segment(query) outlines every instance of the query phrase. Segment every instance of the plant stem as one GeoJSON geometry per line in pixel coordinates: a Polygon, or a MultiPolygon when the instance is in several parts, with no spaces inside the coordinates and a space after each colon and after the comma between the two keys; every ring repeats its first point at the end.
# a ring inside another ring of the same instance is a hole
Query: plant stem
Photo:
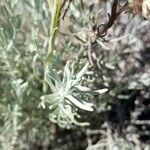
{"type": "Polygon", "coordinates": [[[51,16],[50,31],[49,46],[48,48],[47,59],[46,61],[48,65],[53,62],[52,61],[54,47],[56,36],[60,21],[59,19],[60,19],[62,4],[63,6],[63,0],[47,0],[49,5],[49,7],[51,11],[51,16]]]}
{"type": "Polygon", "coordinates": [[[45,74],[48,67],[51,66],[52,66],[53,62],[53,51],[55,48],[55,43],[57,31],[60,24],[60,17],[62,8],[64,5],[66,1],[62,0],[47,0],[49,7],[49,8],[51,12],[51,21],[49,29],[50,28],[49,34],[50,34],[49,40],[49,44],[46,60],[44,65],[45,65],[44,79],[43,88],[43,92],[46,92],[47,90],[47,85],[46,78],[45,74]]]}

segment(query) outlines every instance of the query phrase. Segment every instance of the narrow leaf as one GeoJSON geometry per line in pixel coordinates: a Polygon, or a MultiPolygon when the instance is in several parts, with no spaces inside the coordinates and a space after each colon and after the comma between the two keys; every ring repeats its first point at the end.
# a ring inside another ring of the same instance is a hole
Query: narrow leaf
{"type": "Polygon", "coordinates": [[[71,95],[67,95],[69,96],[66,96],[70,101],[81,109],[88,111],[93,111],[93,108],[88,105],[86,105],[82,103],[71,95]]]}

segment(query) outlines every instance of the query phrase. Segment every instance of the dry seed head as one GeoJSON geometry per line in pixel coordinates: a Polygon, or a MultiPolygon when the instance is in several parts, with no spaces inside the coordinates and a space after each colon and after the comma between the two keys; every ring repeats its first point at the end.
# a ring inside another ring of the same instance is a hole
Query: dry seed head
{"type": "Polygon", "coordinates": [[[141,15],[147,19],[149,19],[150,21],[150,0],[129,0],[128,3],[129,1],[129,5],[128,5],[131,9],[134,14],[138,14],[141,15]]]}
{"type": "Polygon", "coordinates": [[[150,20],[150,0],[144,0],[142,4],[142,14],[146,19],[150,20]]]}

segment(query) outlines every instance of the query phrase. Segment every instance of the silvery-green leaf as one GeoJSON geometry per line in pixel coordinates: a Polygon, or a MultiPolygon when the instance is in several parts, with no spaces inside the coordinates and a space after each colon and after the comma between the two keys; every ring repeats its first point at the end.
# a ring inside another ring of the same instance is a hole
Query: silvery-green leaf
{"type": "Polygon", "coordinates": [[[59,103],[59,95],[55,93],[54,94],[46,95],[41,96],[41,100],[45,100],[43,101],[50,103],[48,104],[52,104],[59,103]]]}
{"type": "Polygon", "coordinates": [[[24,92],[27,88],[28,86],[28,82],[26,82],[22,84],[21,83],[20,88],[21,92],[24,93],[24,92]]]}
{"type": "Polygon", "coordinates": [[[77,80],[79,80],[85,73],[88,68],[89,64],[90,63],[86,63],[86,64],[80,71],[76,76],[77,80]]]}
{"type": "Polygon", "coordinates": [[[76,88],[81,91],[86,92],[92,91],[91,90],[91,89],[87,87],[79,85],[77,85],[76,88]]]}
{"type": "Polygon", "coordinates": [[[64,109],[63,109],[68,117],[69,117],[73,122],[74,118],[75,115],[77,114],[72,111],[73,110],[72,106],[68,105],[66,105],[64,109]]]}
{"type": "Polygon", "coordinates": [[[75,62],[72,62],[70,66],[71,68],[71,74],[73,77],[74,73],[75,62]]]}
{"type": "Polygon", "coordinates": [[[61,87],[61,80],[59,76],[56,71],[54,71],[51,67],[47,67],[49,68],[46,68],[46,75],[50,75],[48,76],[55,82],[59,84],[60,84],[61,87]]]}
{"type": "Polygon", "coordinates": [[[105,63],[105,66],[110,69],[114,70],[115,69],[115,65],[114,67],[111,63],[105,63]]]}
{"type": "Polygon", "coordinates": [[[95,90],[93,91],[96,92],[100,94],[102,94],[108,91],[108,89],[107,88],[103,88],[105,89],[95,90]]]}
{"type": "Polygon", "coordinates": [[[57,92],[59,90],[60,86],[61,85],[56,83],[58,83],[56,80],[55,85],[53,84],[52,79],[49,73],[47,71],[46,75],[46,79],[50,87],[53,92],[57,92]],[[58,87],[58,85],[59,85],[59,86],[58,87]]]}
{"type": "Polygon", "coordinates": [[[93,103],[89,103],[84,101],[81,102],[87,106],[92,107],[93,105],[93,103]]]}
{"type": "Polygon", "coordinates": [[[148,87],[149,85],[150,87],[150,77],[148,76],[144,77],[143,75],[140,80],[141,83],[148,87]]]}
{"type": "Polygon", "coordinates": [[[67,62],[65,66],[63,78],[63,84],[65,84],[69,81],[71,72],[70,71],[69,66],[69,62],[67,62]]]}
{"type": "Polygon", "coordinates": [[[138,85],[138,83],[134,81],[131,81],[129,84],[128,89],[136,89],[138,85]]]}
{"type": "Polygon", "coordinates": [[[58,105],[59,104],[54,104],[49,106],[50,113],[52,113],[56,115],[58,115],[60,109],[58,105]]]}
{"type": "Polygon", "coordinates": [[[45,107],[45,103],[44,99],[39,103],[38,108],[42,107],[43,109],[47,108],[45,107]]]}
{"type": "Polygon", "coordinates": [[[74,124],[81,126],[89,126],[90,124],[91,123],[85,122],[79,122],[75,120],[74,119],[74,124]]]}
{"type": "Polygon", "coordinates": [[[22,79],[17,79],[19,80],[14,81],[12,84],[13,87],[16,92],[17,96],[20,97],[21,97],[21,94],[22,96],[28,87],[28,82],[24,82],[24,84],[22,79]]]}
{"type": "Polygon", "coordinates": [[[89,106],[82,103],[71,95],[67,95],[69,96],[66,96],[71,102],[81,109],[88,111],[93,111],[93,108],[89,106]]]}
{"type": "Polygon", "coordinates": [[[73,81],[67,81],[69,82],[65,85],[64,92],[65,95],[70,95],[68,94],[72,93],[72,87],[73,89],[72,82],[73,81]]]}
{"type": "Polygon", "coordinates": [[[80,91],[87,93],[91,94],[89,93],[94,94],[102,94],[108,91],[108,89],[106,88],[98,90],[92,90],[89,88],[84,86],[78,85],[75,87],[80,91]]]}
{"type": "Polygon", "coordinates": [[[56,92],[58,90],[52,82],[51,77],[49,74],[49,72],[46,72],[45,74],[47,82],[48,82],[48,84],[50,87],[52,91],[52,92],[56,92]]]}
{"type": "Polygon", "coordinates": [[[56,105],[52,105],[54,106],[49,106],[49,108],[51,116],[55,116],[56,119],[60,111],[59,107],[56,105]]]}

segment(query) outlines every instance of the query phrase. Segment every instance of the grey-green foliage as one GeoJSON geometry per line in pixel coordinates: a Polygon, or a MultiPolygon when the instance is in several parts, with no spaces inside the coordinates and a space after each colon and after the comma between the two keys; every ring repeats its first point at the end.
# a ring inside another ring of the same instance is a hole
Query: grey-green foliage
{"type": "MultiPolygon", "coordinates": [[[[46,78],[50,87],[44,94],[42,90],[43,85],[44,67],[40,59],[36,59],[37,55],[43,58],[46,55],[48,43],[48,33],[49,15],[46,4],[43,0],[26,0],[22,1],[18,0],[2,0],[0,3],[0,86],[0,114],[2,114],[0,117],[0,149],[28,149],[29,147],[28,143],[41,143],[41,146],[45,141],[49,140],[53,141],[54,127],[51,123],[51,121],[55,122],[64,127],[68,127],[73,124],[80,125],[86,125],[89,123],[80,122],[78,111],[81,109],[91,111],[93,110],[91,103],[85,102],[87,99],[87,95],[91,92],[90,89],[81,85],[83,77],[88,65],[80,69],[76,69],[78,73],[73,73],[74,67],[67,63],[66,66],[60,64],[66,60],[59,54],[55,53],[54,58],[56,69],[49,67],[46,71],[46,78]],[[45,106],[51,106],[52,100],[48,98],[53,96],[56,106],[55,111],[47,109],[38,109],[38,106],[41,101],[40,98],[44,99],[45,106]],[[64,75],[62,74],[64,69],[64,75]],[[49,125],[43,125],[45,123],[49,125]]],[[[69,51],[78,52],[77,47],[72,45],[66,48],[62,55],[67,58],[67,54],[69,51]]],[[[79,60],[74,68],[76,68],[80,62],[79,60]]]]}
{"type": "MultiPolygon", "coordinates": [[[[36,138],[43,141],[43,137],[48,137],[49,135],[45,136],[45,132],[35,132],[35,128],[39,128],[47,117],[44,116],[45,111],[41,111],[37,109],[41,94],[40,85],[42,84],[35,80],[33,72],[31,63],[36,52],[35,51],[33,38],[34,40],[34,36],[37,32],[37,27],[39,24],[42,17],[42,9],[41,5],[45,5],[42,0],[38,1],[34,0],[30,1],[10,0],[2,0],[0,3],[0,115],[0,149],[4,150],[7,149],[21,149],[27,147],[28,140],[36,143],[36,138]],[[33,23],[32,21],[31,16],[33,16],[33,23]],[[42,116],[43,120],[39,118],[42,116]],[[23,143],[23,139],[25,140],[23,143]]],[[[46,126],[40,130],[46,130],[46,126]]],[[[38,49],[43,49],[43,44],[40,48],[38,49]]]]}
{"type": "Polygon", "coordinates": [[[85,92],[89,92],[89,88],[82,86],[81,85],[82,78],[87,69],[88,65],[87,63],[83,68],[82,68],[78,74],[74,75],[74,65],[71,66],[71,71],[70,68],[70,63],[68,62],[65,67],[64,72],[62,79],[60,77],[57,73],[55,69],[55,71],[51,68],[50,67],[46,69],[46,79],[51,89],[52,93],[52,94],[47,95],[43,95],[41,98],[42,102],[41,103],[41,107],[42,105],[44,109],[45,108],[47,104],[45,103],[48,103],[50,111],[50,120],[57,123],[62,127],[68,127],[73,124],[80,125],[88,125],[88,123],[81,123],[77,121],[75,117],[79,117],[78,110],[78,108],[88,111],[93,111],[92,105],[94,104],[88,103],[84,100],[80,99],[81,95],[85,93],[85,92]]]}
{"type": "Polygon", "coordinates": [[[104,139],[103,137],[103,139],[98,141],[97,143],[93,145],[89,145],[86,150],[94,150],[92,149],[97,150],[134,150],[134,148],[135,148],[133,144],[127,141],[122,138],[114,137],[115,138],[109,141],[109,138],[104,139]]]}
{"type": "MultiPolygon", "coordinates": [[[[119,53],[115,51],[102,49],[104,45],[100,38],[97,42],[102,48],[98,50],[100,57],[100,62],[102,67],[99,71],[100,75],[92,68],[87,65],[87,52],[88,38],[91,27],[95,21],[91,19],[93,15],[98,16],[100,12],[96,10],[89,10],[90,3],[86,0],[80,1],[74,1],[67,13],[66,18],[69,17],[69,34],[62,34],[60,39],[56,40],[56,45],[53,56],[53,65],[48,67],[44,68],[43,61],[45,59],[48,47],[50,14],[47,4],[44,0],[0,0],[0,115],[0,149],[4,150],[8,149],[12,150],[21,149],[33,149],[29,146],[33,144],[48,145],[52,146],[52,150],[56,145],[57,125],[52,123],[53,122],[62,127],[70,127],[74,124],[83,126],[89,124],[87,119],[85,119],[87,114],[93,114],[93,105],[89,102],[97,103],[95,113],[103,111],[104,113],[107,107],[110,109],[109,105],[111,102],[116,103],[115,98],[118,97],[117,93],[122,90],[121,85],[115,79],[111,73],[116,70],[116,66],[121,60],[122,50],[121,45],[113,44],[109,43],[112,48],[116,45],[119,53]],[[106,92],[108,89],[91,91],[89,87],[97,89],[101,87],[108,87],[112,87],[107,94],[102,97],[100,93],[106,92]],[[48,87],[44,94],[43,92],[44,76],[44,71],[48,87]],[[85,6],[83,9],[80,4],[81,2],[85,2],[85,6]],[[76,64],[66,63],[69,60],[70,60],[76,64]],[[100,94],[96,97],[93,98],[92,94],[100,94]],[[39,105],[46,109],[37,108],[39,105]],[[110,75],[106,68],[110,68],[110,75]]],[[[143,86],[149,86],[149,77],[144,75],[143,76],[131,78],[128,88],[133,90],[143,88],[143,86]]],[[[121,145],[128,149],[133,146],[131,144],[122,139],[116,138],[113,142],[115,148],[121,149],[121,145]]],[[[96,146],[105,149],[108,147],[108,139],[103,139],[90,147],[96,146]]],[[[92,124],[96,125],[99,120],[104,119],[98,114],[97,120],[92,124]]],[[[71,142],[70,143],[64,144],[65,149],[71,142]]],[[[102,23],[103,18],[98,20],[102,23]]],[[[119,28],[117,31],[123,32],[119,28]]],[[[112,33],[112,38],[115,34],[112,33]]],[[[60,36],[61,31],[58,35],[60,36]]]]}

